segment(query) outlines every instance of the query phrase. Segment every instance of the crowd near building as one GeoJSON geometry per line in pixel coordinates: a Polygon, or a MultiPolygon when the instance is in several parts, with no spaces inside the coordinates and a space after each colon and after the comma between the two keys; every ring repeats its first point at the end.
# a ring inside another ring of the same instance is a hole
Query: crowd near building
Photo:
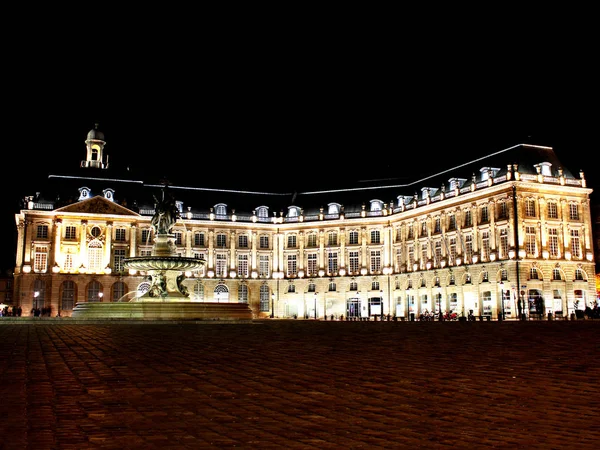
{"type": "Polygon", "coordinates": [[[179,216],[172,232],[178,255],[205,260],[201,269],[185,273],[184,284],[192,302],[248,302],[254,317],[369,320],[410,320],[426,314],[454,313],[492,319],[567,318],[596,302],[595,271],[590,193],[583,172],[572,174],[550,147],[520,144],[411,183],[375,182],[354,187],[339,186],[326,190],[286,193],[274,188],[272,192],[239,191],[168,180],[148,180],[107,164],[105,135],[97,125],[86,135],[85,158],[60,174],[49,174],[44,187],[23,199],[22,209],[15,215],[18,232],[13,301],[26,311],[41,309],[68,318],[77,302],[125,302],[134,300],[149,288],[148,273],[124,268],[126,258],[151,255],[154,235],[151,223],[158,196],[167,192],[175,198],[179,216]]]}

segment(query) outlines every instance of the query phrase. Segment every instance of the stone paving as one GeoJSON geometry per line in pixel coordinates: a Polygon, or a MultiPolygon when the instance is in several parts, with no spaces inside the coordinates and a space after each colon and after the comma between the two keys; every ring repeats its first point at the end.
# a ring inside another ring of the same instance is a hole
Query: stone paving
{"type": "Polygon", "coordinates": [[[0,449],[294,449],[600,449],[600,321],[478,322],[341,322],[301,320],[267,320],[244,323],[78,323],[65,319],[0,321],[0,449]]]}

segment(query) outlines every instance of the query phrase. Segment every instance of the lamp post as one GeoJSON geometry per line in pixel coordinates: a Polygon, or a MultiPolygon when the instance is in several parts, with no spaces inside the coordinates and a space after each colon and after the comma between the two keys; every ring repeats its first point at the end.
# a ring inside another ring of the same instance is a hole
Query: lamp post
{"type": "Polygon", "coordinates": [[[34,291],[33,296],[33,307],[34,311],[36,308],[37,310],[38,304],[39,291],[34,291]]]}
{"type": "Polygon", "coordinates": [[[314,318],[316,321],[317,317],[317,292],[315,292],[314,295],[314,318]]]}
{"type": "Polygon", "coordinates": [[[439,316],[438,315],[439,321],[443,321],[443,314],[441,308],[441,300],[442,296],[441,291],[441,287],[438,286],[437,291],[438,308],[438,312],[439,316]]]}

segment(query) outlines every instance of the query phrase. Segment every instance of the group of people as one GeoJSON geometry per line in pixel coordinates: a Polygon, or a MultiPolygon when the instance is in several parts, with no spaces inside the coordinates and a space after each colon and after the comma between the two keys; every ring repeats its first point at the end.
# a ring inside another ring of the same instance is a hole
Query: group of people
{"type": "Polygon", "coordinates": [[[21,316],[22,312],[22,308],[19,306],[11,306],[5,305],[4,308],[0,309],[0,317],[17,317],[21,316]]]}

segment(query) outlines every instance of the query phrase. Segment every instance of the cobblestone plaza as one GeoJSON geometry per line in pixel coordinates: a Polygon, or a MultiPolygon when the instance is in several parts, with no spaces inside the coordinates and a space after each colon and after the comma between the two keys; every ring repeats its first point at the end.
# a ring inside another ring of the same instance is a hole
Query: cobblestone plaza
{"type": "Polygon", "coordinates": [[[79,323],[72,319],[6,318],[0,321],[1,449],[214,449],[235,448],[258,449],[445,449],[456,448],[488,449],[598,449],[600,406],[598,391],[600,372],[599,320],[503,322],[356,322],[297,320],[260,320],[247,323],[151,322],[109,322],[79,323]]]}

